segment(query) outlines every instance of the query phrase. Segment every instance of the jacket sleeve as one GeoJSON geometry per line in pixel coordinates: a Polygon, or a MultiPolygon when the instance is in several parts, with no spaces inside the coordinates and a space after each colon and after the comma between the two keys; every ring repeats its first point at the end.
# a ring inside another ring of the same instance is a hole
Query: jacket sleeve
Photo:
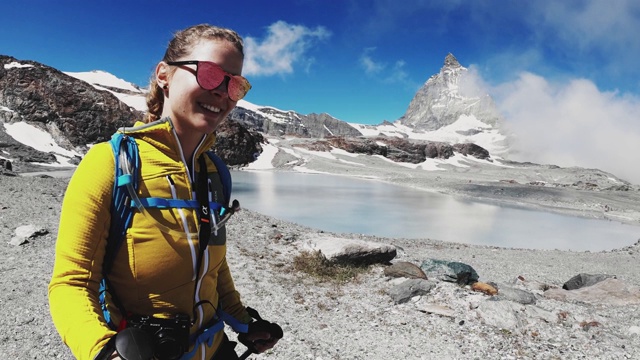
{"type": "Polygon", "coordinates": [[[109,143],[100,143],[91,148],[79,165],[70,181],[64,197],[59,225],[53,274],[49,287],[49,302],[52,319],[63,340],[77,359],[93,359],[114,333],[106,324],[98,300],[98,287],[102,276],[101,271],[110,221],[110,209],[111,195],[114,178],[114,160],[112,151],[109,143]]]}
{"type": "Polygon", "coordinates": [[[217,289],[219,296],[220,305],[224,311],[243,323],[249,323],[252,319],[241,302],[240,295],[236,289],[225,257],[218,273],[218,282],[217,289]]]}

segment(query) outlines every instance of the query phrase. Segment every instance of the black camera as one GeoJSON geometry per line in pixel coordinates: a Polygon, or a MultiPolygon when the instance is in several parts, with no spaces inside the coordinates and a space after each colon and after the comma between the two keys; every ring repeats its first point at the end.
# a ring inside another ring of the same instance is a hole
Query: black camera
{"type": "Polygon", "coordinates": [[[153,344],[153,350],[154,358],[160,360],[171,360],[178,359],[188,350],[189,342],[189,331],[191,324],[189,316],[185,314],[178,314],[173,318],[165,319],[146,316],[135,315],[127,319],[127,323],[128,327],[140,329],[151,336],[151,341],[153,344]]]}

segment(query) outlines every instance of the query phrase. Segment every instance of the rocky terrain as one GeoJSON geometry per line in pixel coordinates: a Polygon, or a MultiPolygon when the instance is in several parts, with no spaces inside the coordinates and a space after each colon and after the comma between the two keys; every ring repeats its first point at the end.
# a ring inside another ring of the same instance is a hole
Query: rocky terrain
{"type": "MultiPolygon", "coordinates": [[[[640,357],[640,271],[637,265],[640,258],[640,242],[626,248],[603,252],[542,251],[464,245],[430,239],[394,239],[322,232],[243,210],[229,222],[228,256],[236,284],[246,303],[258,309],[264,317],[282,324],[285,336],[275,349],[254,359],[495,359],[633,359],[640,357]],[[395,257],[388,263],[377,263],[355,270],[355,275],[341,276],[335,272],[319,277],[313,269],[336,266],[305,261],[316,250],[333,253],[321,245],[327,242],[346,245],[358,240],[360,248],[392,250],[395,257]],[[562,285],[580,273],[601,274],[598,284],[575,290],[563,290],[562,285]],[[452,274],[449,265],[459,263],[470,267],[465,276],[452,274]],[[433,267],[427,263],[444,265],[433,267]]],[[[67,178],[0,176],[0,271],[0,352],[5,358],[26,359],[72,359],[70,353],[62,343],[50,320],[46,291],[52,268],[59,212],[67,178]]]]}

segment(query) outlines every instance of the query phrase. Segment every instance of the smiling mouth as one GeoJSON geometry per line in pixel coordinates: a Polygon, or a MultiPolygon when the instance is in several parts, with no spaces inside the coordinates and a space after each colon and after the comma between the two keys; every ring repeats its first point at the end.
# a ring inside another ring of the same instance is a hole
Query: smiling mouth
{"type": "Polygon", "coordinates": [[[200,106],[205,109],[211,112],[216,113],[220,113],[221,111],[221,109],[217,107],[210,105],[202,103],[200,103],[200,106]]]}

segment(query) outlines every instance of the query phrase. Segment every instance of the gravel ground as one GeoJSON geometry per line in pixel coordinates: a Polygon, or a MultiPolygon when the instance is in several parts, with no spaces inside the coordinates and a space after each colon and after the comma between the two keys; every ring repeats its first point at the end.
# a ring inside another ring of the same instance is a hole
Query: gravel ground
{"type": "MultiPolygon", "coordinates": [[[[473,246],[427,239],[394,239],[362,236],[354,234],[322,234],[345,238],[355,238],[396,245],[398,249],[397,261],[407,261],[418,265],[429,258],[463,262],[474,267],[483,282],[512,283],[519,276],[529,284],[527,289],[538,296],[535,305],[514,304],[514,311],[494,314],[500,321],[516,315],[518,324],[512,328],[490,325],[478,311],[496,303],[508,303],[454,284],[436,281],[434,289],[403,304],[395,304],[388,292],[399,280],[385,277],[383,264],[374,266],[347,283],[323,282],[293,269],[293,260],[302,248],[301,243],[318,235],[321,231],[282,221],[243,209],[229,222],[228,257],[237,286],[246,304],[259,310],[262,316],[283,325],[285,336],[275,349],[254,359],[454,359],[640,359],[640,311],[637,305],[617,306],[558,301],[546,298],[532,285],[539,284],[546,288],[560,286],[577,273],[612,274],[629,285],[640,286],[640,243],[623,249],[604,252],[549,251],[473,246]],[[449,310],[445,315],[433,314],[433,305],[449,310]]],[[[0,334],[0,354],[9,359],[72,359],[71,354],[62,343],[50,320],[46,291],[52,268],[59,211],[67,179],[0,176],[0,334]],[[49,232],[18,246],[9,243],[17,226],[33,224],[49,232]]],[[[618,213],[632,219],[638,211],[637,204],[625,205],[625,197],[593,193],[589,201],[602,197],[616,206],[618,213]]],[[[473,197],[473,191],[462,190],[464,180],[454,181],[451,192],[473,197]]],[[[567,204],[587,204],[579,193],[569,191],[567,204]]],[[[552,206],[539,197],[537,203],[552,206]]]]}

